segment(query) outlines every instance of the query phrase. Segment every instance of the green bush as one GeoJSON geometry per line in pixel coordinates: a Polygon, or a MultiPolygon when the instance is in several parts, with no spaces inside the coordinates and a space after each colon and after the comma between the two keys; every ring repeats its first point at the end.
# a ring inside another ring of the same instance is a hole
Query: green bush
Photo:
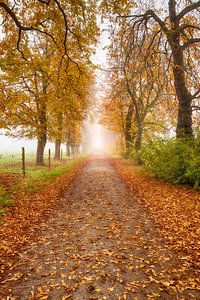
{"type": "Polygon", "coordinates": [[[129,159],[130,159],[132,160],[134,164],[139,165],[143,164],[142,155],[141,156],[142,151],[140,150],[135,150],[135,148],[132,148],[129,155],[129,159]]]}
{"type": "MultiPolygon", "coordinates": [[[[0,208],[9,207],[13,205],[13,204],[12,200],[8,198],[6,194],[6,190],[1,186],[0,187],[0,208]]],[[[2,209],[0,210],[4,212],[4,209],[2,209]]],[[[1,214],[2,214],[4,213],[0,213],[1,214]]]]}
{"type": "Polygon", "coordinates": [[[189,140],[184,139],[170,140],[164,141],[159,139],[153,142],[149,142],[141,152],[141,157],[147,169],[154,173],[158,178],[162,178],[170,181],[174,183],[179,183],[188,184],[193,186],[197,188],[200,187],[200,139],[193,139],[189,140]]]}

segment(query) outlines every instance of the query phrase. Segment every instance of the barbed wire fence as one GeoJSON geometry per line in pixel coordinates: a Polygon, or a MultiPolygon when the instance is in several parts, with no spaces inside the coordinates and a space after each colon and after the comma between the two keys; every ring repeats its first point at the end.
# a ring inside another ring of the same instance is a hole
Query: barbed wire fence
{"type": "Polygon", "coordinates": [[[24,178],[31,172],[37,172],[37,171],[42,169],[44,171],[49,172],[54,169],[64,166],[69,160],[76,159],[80,157],[80,153],[74,153],[70,155],[66,153],[62,148],[60,154],[60,159],[54,159],[54,153],[55,152],[50,149],[46,150],[43,157],[44,165],[37,165],[36,162],[36,155],[34,152],[30,151],[26,151],[26,147],[22,147],[21,149],[21,153],[10,153],[6,152],[4,153],[0,153],[0,174],[14,174],[21,175],[23,179],[24,178]]]}

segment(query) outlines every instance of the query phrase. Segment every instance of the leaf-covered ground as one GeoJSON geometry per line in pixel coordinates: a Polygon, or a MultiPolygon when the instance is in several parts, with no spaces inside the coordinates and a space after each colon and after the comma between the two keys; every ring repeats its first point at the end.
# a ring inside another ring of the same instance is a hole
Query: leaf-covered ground
{"type": "Polygon", "coordinates": [[[174,249],[184,255],[184,258],[187,260],[188,266],[195,267],[200,270],[200,192],[189,187],[178,185],[177,186],[167,182],[157,180],[149,174],[142,171],[125,160],[118,159],[114,159],[110,161],[117,171],[124,180],[128,186],[137,197],[144,200],[144,205],[148,208],[150,213],[153,218],[156,225],[168,244],[174,249]]]}
{"type": "MultiPolygon", "coordinates": [[[[76,300],[103,299],[133,300],[154,299],[200,299],[199,273],[195,266],[190,264],[187,258],[175,251],[170,250],[164,238],[156,229],[153,219],[149,213],[149,209],[145,208],[144,201],[130,192],[107,160],[103,159],[96,159],[90,161],[73,183],[67,192],[65,197],[61,199],[50,215],[43,219],[39,226],[34,240],[30,240],[27,246],[20,251],[18,260],[15,267],[6,276],[1,283],[1,299],[53,299],[72,299],[76,300]]],[[[124,165],[117,165],[118,170],[122,173],[124,165]]]]}
{"type": "MultiPolygon", "coordinates": [[[[81,162],[70,171],[67,172],[57,178],[50,184],[38,192],[32,194],[23,192],[15,197],[12,195],[14,206],[11,206],[5,216],[0,216],[0,276],[3,276],[12,269],[15,262],[19,257],[19,253],[18,251],[22,246],[28,242],[31,236],[40,226],[40,222],[53,212],[56,208],[55,205],[66,192],[66,190],[72,180],[81,169],[86,162],[81,162]]],[[[7,189],[14,184],[18,175],[12,177],[12,174],[6,174],[4,177],[1,173],[0,180],[1,184],[7,189]]]]}
{"type": "Polygon", "coordinates": [[[5,189],[5,190],[9,191],[15,183],[21,180],[22,176],[18,174],[8,174],[4,173],[6,174],[0,174],[0,186],[4,187],[5,189]]]}

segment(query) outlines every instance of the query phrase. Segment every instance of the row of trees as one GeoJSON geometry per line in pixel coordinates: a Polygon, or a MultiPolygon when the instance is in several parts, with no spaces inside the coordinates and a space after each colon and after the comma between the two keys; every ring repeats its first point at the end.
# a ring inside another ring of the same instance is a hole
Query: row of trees
{"type": "Polygon", "coordinates": [[[53,0],[21,1],[0,1],[0,11],[2,18],[2,38],[0,44],[0,94],[1,128],[7,129],[8,135],[32,138],[37,138],[38,143],[36,160],[36,164],[44,164],[43,155],[47,139],[55,142],[55,158],[59,159],[61,142],[65,142],[68,148],[74,148],[80,143],[82,123],[91,104],[90,93],[94,78],[94,67],[89,59],[93,53],[99,32],[96,23],[96,1],[85,1],[53,0]]]}
{"type": "Polygon", "coordinates": [[[59,158],[61,141],[65,142],[73,147],[80,142],[82,123],[91,104],[90,93],[94,78],[94,67],[91,63],[90,57],[93,53],[99,32],[96,22],[96,9],[98,4],[103,16],[110,19],[110,34],[111,44],[109,50],[109,61],[110,65],[108,94],[104,106],[103,122],[113,130],[123,135],[128,152],[130,144],[134,144],[136,150],[140,150],[143,135],[169,132],[171,128],[176,127],[176,134],[178,138],[189,138],[194,136],[194,121],[198,121],[198,102],[200,93],[198,68],[199,46],[199,26],[198,21],[200,2],[187,0],[181,1],[169,0],[167,4],[161,1],[130,1],[126,0],[120,1],[109,0],[95,1],[78,0],[74,1],[66,0],[33,0],[29,1],[19,0],[0,1],[1,24],[0,73],[1,80],[0,90],[1,128],[7,129],[11,135],[25,136],[31,138],[37,138],[38,142],[37,153],[37,164],[43,164],[43,157],[44,149],[47,139],[55,141],[56,151],[55,158],[59,158]]]}
{"type": "Polygon", "coordinates": [[[199,98],[200,94],[199,81],[199,75],[200,39],[198,35],[200,28],[198,23],[199,17],[200,1],[181,1],[169,0],[167,4],[159,1],[145,1],[145,4],[137,0],[137,7],[133,1],[125,1],[118,3],[111,1],[104,1],[112,14],[108,14],[111,24],[110,36],[111,42],[109,49],[109,70],[108,75],[110,83],[104,105],[104,115],[102,122],[114,131],[119,133],[124,137],[127,153],[133,143],[137,152],[141,147],[143,135],[165,135],[176,131],[177,138],[191,138],[195,135],[194,125],[199,125],[199,98]]]}

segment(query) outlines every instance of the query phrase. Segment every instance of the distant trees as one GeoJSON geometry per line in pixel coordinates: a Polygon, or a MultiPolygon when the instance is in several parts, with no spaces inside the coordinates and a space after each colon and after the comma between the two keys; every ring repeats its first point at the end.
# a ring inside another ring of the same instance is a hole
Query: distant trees
{"type": "Polygon", "coordinates": [[[118,110],[119,117],[114,119],[116,124],[115,129],[121,124],[121,130],[124,134],[124,138],[127,152],[134,147],[136,151],[140,150],[142,142],[143,133],[149,128],[154,128],[160,124],[163,128],[164,126],[161,115],[153,118],[152,116],[158,108],[161,102],[161,98],[166,88],[166,76],[164,66],[161,69],[160,65],[163,60],[162,55],[158,55],[153,52],[157,49],[153,49],[147,57],[146,52],[146,46],[142,40],[136,45],[132,44],[132,40],[128,39],[131,31],[133,35],[135,33],[130,26],[129,29],[127,24],[122,24],[122,28],[113,36],[112,42],[109,53],[110,55],[110,71],[112,75],[110,77],[110,85],[111,89],[107,96],[108,100],[106,101],[104,106],[106,115],[113,114],[111,110],[115,111],[118,110]],[[109,111],[108,107],[112,107],[113,108],[109,111]],[[119,39],[121,42],[119,45],[119,39]]]}

